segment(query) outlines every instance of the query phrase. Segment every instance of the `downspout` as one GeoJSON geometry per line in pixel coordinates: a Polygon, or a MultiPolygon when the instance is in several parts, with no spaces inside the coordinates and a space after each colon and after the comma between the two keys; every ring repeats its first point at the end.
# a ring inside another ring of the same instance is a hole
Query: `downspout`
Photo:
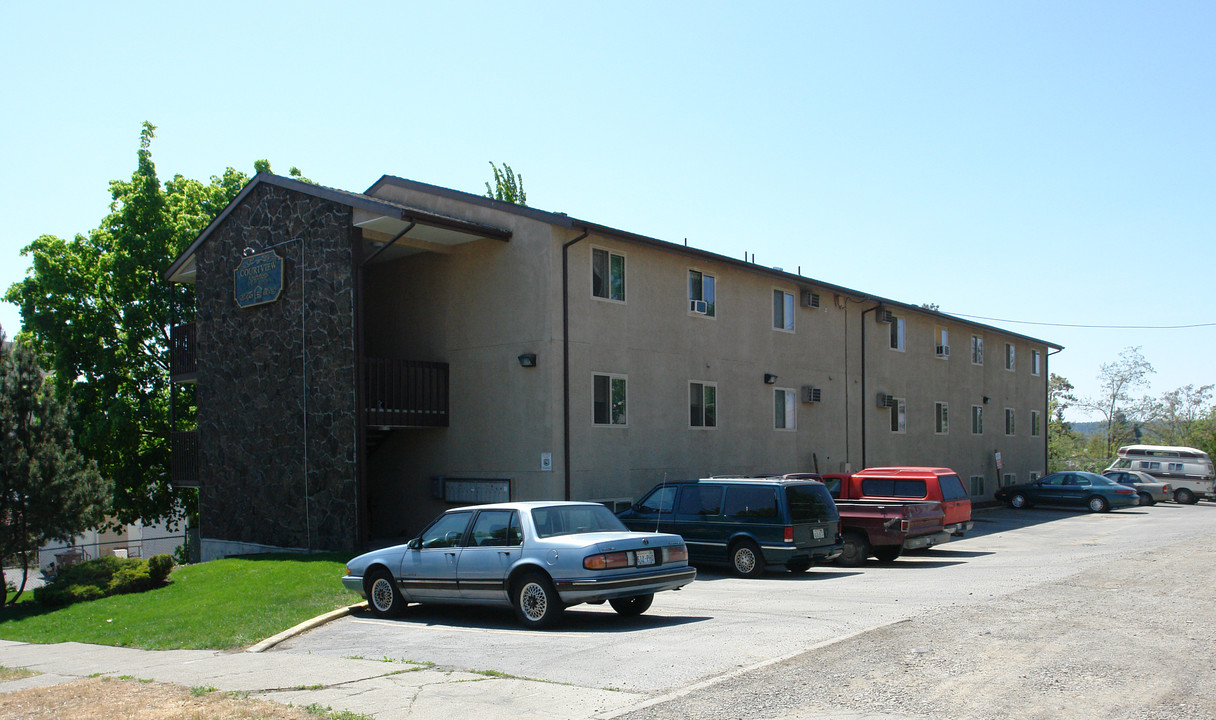
{"type": "Polygon", "coordinates": [[[866,455],[867,429],[867,413],[866,402],[868,397],[866,387],[866,344],[865,317],[867,313],[878,309],[882,304],[876,304],[875,306],[861,312],[860,364],[861,384],[861,400],[862,404],[860,409],[861,427],[861,469],[867,467],[866,455]]]}
{"type": "Polygon", "coordinates": [[[583,240],[590,234],[589,230],[585,230],[578,236],[562,245],[562,323],[563,345],[563,454],[564,476],[564,500],[571,500],[571,451],[570,428],[571,419],[570,404],[570,343],[569,338],[568,251],[571,246],[583,240]]]}

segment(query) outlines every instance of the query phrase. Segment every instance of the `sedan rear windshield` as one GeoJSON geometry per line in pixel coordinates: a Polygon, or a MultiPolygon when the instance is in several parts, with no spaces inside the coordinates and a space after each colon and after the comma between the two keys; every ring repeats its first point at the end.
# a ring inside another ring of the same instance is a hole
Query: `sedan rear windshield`
{"type": "Polygon", "coordinates": [[[539,537],[610,531],[628,532],[628,530],[614,514],[603,505],[577,505],[542,507],[530,511],[539,537]]]}
{"type": "Polygon", "coordinates": [[[828,491],[821,483],[808,483],[804,485],[794,485],[786,487],[786,496],[792,523],[819,522],[831,522],[840,520],[834,501],[828,491]]]}

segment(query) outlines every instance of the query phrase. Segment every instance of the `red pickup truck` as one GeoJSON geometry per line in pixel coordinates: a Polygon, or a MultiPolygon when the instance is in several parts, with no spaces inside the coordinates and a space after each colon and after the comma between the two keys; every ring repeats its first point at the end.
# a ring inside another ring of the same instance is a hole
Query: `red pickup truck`
{"type": "MultiPolygon", "coordinates": [[[[857,499],[835,499],[840,519],[840,530],[843,537],[843,550],[836,562],[841,565],[855,567],[864,565],[868,557],[873,556],[883,562],[893,561],[906,549],[920,549],[950,541],[950,535],[944,531],[945,515],[939,502],[918,502],[905,500],[857,499]]],[[[784,478],[820,480],[821,476],[813,473],[786,474],[784,478]]],[[[830,491],[841,484],[828,479],[839,476],[827,475],[822,478],[830,491]]]]}
{"type": "Polygon", "coordinates": [[[973,527],[970,498],[957,474],[952,469],[941,467],[874,467],[851,474],[824,474],[823,481],[834,498],[838,500],[877,499],[893,501],[932,501],[941,503],[945,518],[945,530],[953,536],[960,537],[973,527]]]}

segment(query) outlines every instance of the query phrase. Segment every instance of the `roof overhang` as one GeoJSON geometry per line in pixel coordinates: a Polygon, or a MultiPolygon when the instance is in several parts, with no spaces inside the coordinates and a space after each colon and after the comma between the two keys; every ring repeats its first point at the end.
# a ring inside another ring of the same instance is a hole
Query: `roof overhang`
{"type": "Polygon", "coordinates": [[[383,259],[393,259],[404,254],[423,251],[448,252],[457,245],[484,239],[509,240],[513,233],[508,229],[459,219],[370,197],[363,194],[342,191],[268,173],[260,173],[252,179],[164,273],[166,279],[173,282],[194,283],[196,269],[196,251],[257,186],[267,184],[302,193],[348,206],[353,210],[353,225],[365,231],[365,241],[376,247],[395,239],[393,253],[384,253],[383,259]]]}

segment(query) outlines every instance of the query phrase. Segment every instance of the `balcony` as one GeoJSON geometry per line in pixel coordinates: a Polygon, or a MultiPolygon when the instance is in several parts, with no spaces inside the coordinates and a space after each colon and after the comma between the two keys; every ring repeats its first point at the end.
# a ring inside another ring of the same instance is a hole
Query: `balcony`
{"type": "Polygon", "coordinates": [[[369,427],[388,429],[405,428],[449,427],[449,365],[445,363],[376,358],[366,358],[366,393],[365,398],[366,422],[369,427]]]}
{"type": "Polygon", "coordinates": [[[173,383],[194,383],[197,379],[196,330],[195,322],[172,327],[170,333],[169,351],[170,359],[170,378],[173,383]]]}
{"type": "Polygon", "coordinates": [[[171,462],[170,483],[176,487],[199,487],[198,435],[196,431],[174,431],[171,435],[171,462]]]}

